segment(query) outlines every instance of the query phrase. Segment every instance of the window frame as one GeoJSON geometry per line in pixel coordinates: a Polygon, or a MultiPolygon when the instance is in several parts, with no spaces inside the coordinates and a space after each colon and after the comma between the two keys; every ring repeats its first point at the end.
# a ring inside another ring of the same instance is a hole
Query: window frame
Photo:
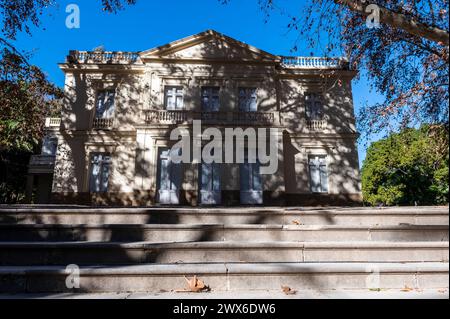
{"type": "Polygon", "coordinates": [[[202,112],[219,112],[221,108],[221,87],[219,86],[210,86],[206,85],[201,87],[200,97],[201,101],[201,108],[202,112]],[[214,105],[213,100],[215,98],[217,98],[217,108],[212,107],[210,106],[214,105]],[[207,107],[205,107],[205,102],[204,98],[207,97],[208,99],[207,107]],[[208,92],[205,96],[205,91],[208,92]],[[215,90],[217,90],[217,92],[215,95],[215,90]]]}
{"type": "Polygon", "coordinates": [[[89,193],[94,194],[104,194],[109,192],[110,186],[111,177],[112,169],[112,154],[108,152],[92,152],[89,157],[89,180],[88,178],[89,183],[88,185],[89,193]],[[92,183],[94,178],[93,173],[94,166],[95,164],[99,165],[99,172],[100,186],[99,190],[94,190],[94,187],[92,183]],[[104,169],[103,169],[106,164],[108,168],[108,174],[106,184],[106,188],[103,188],[104,182],[104,169]],[[101,156],[101,161],[100,159],[98,163],[94,163],[96,156],[101,156]],[[108,158],[107,160],[104,158],[108,158]]]}
{"type": "Polygon", "coordinates": [[[164,88],[164,109],[168,111],[180,111],[185,110],[184,98],[185,90],[184,86],[180,85],[165,85],[164,88]],[[175,90],[173,96],[171,95],[174,100],[173,102],[174,104],[174,108],[169,108],[169,104],[168,99],[170,90],[175,90]],[[181,107],[178,107],[177,103],[178,99],[177,99],[180,95],[181,97],[181,107]],[[181,92],[179,96],[178,91],[182,91],[181,92]]]}
{"type": "Polygon", "coordinates": [[[249,87],[241,86],[243,87],[238,87],[238,108],[239,112],[258,112],[258,87],[249,87]],[[245,105],[242,104],[242,96],[244,96],[240,93],[243,91],[245,92],[244,97],[245,95],[245,105]],[[254,101],[254,109],[252,109],[253,103],[254,101]],[[250,93],[251,89],[254,92],[250,93]]]}
{"type": "Polygon", "coordinates": [[[41,155],[48,156],[56,156],[58,149],[59,140],[56,136],[48,135],[47,135],[42,139],[41,155]],[[50,150],[50,152],[46,151],[50,150]]]}
{"type": "Polygon", "coordinates": [[[105,88],[103,89],[99,89],[96,91],[95,108],[95,113],[94,118],[97,119],[112,119],[115,117],[116,109],[116,100],[117,92],[116,88],[105,88]],[[103,108],[107,101],[108,95],[108,93],[112,93],[113,100],[111,106],[109,107],[112,107],[112,111],[108,111],[108,108],[105,108],[102,116],[98,116],[99,114],[99,110],[100,94],[102,94],[103,93],[105,94],[102,100],[102,107],[103,105],[103,108]],[[104,114],[108,114],[105,117],[104,114]]]}
{"type": "Polygon", "coordinates": [[[310,185],[310,189],[311,193],[316,194],[329,194],[330,187],[329,180],[329,170],[328,155],[320,154],[310,154],[308,157],[308,172],[310,185]],[[316,170],[319,175],[319,184],[316,186],[320,189],[315,191],[315,186],[313,183],[313,172],[312,168],[314,165],[316,170]],[[324,180],[323,178],[323,173],[327,174],[324,180]],[[321,169],[325,166],[325,172],[321,169]],[[315,160],[315,163],[311,162],[315,160]],[[323,159],[323,161],[320,160],[323,159]],[[316,161],[319,160],[319,162],[316,161]]]}
{"type": "Polygon", "coordinates": [[[304,94],[305,112],[305,116],[308,121],[319,121],[324,120],[325,116],[324,111],[324,97],[322,93],[321,92],[313,91],[309,91],[304,94]],[[316,108],[316,104],[320,102],[320,106],[318,110],[316,108]],[[312,99],[312,102],[311,102],[307,100],[312,99]]]}

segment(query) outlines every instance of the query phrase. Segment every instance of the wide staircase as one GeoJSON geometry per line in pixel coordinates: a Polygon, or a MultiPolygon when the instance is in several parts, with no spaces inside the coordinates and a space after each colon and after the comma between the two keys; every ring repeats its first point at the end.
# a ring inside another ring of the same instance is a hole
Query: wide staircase
{"type": "Polygon", "coordinates": [[[50,208],[36,207],[0,207],[0,294],[29,293],[45,293],[168,292],[186,288],[186,278],[198,277],[213,291],[275,291],[280,293],[283,286],[299,291],[354,290],[382,290],[386,289],[405,290],[448,289],[449,257],[449,213],[447,207],[401,208],[378,209],[368,208],[121,208],[98,209],[54,206],[50,208]],[[80,289],[70,289],[65,283],[74,270],[67,265],[78,265],[80,269],[80,289]]]}

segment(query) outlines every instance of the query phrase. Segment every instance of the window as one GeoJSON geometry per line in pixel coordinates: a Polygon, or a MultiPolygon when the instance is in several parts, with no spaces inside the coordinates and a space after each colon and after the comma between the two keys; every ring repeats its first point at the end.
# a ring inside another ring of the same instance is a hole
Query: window
{"type": "Polygon", "coordinates": [[[262,181],[260,171],[260,162],[258,161],[255,163],[249,163],[246,159],[246,162],[240,165],[241,190],[246,191],[262,191],[262,181]]]}
{"type": "Polygon", "coordinates": [[[182,110],[184,107],[184,96],[183,87],[179,86],[166,86],[165,89],[165,108],[168,110],[182,110]]]}
{"type": "Polygon", "coordinates": [[[328,193],[328,173],[326,160],[326,156],[320,156],[314,155],[309,157],[309,168],[310,174],[311,192],[316,193],[328,193]]]}
{"type": "Polygon", "coordinates": [[[318,93],[308,93],[305,95],[306,117],[309,120],[322,120],[323,118],[323,106],[322,95],[318,93]]]}
{"type": "Polygon", "coordinates": [[[221,190],[220,183],[221,174],[220,169],[221,169],[220,164],[214,163],[209,163],[211,164],[205,163],[203,162],[201,166],[201,172],[200,170],[201,180],[201,190],[206,191],[217,191],[217,192],[221,190]]]}
{"type": "Polygon", "coordinates": [[[175,191],[179,190],[181,186],[182,172],[182,165],[179,163],[175,163],[171,161],[171,152],[175,152],[179,157],[181,154],[181,149],[173,149],[175,150],[167,149],[160,149],[159,159],[160,181],[159,180],[160,190],[170,190],[175,191]]]}
{"type": "Polygon", "coordinates": [[[55,137],[50,136],[46,136],[43,141],[42,148],[42,155],[49,156],[55,156],[57,151],[58,141],[59,140],[55,137]]]}
{"type": "Polygon", "coordinates": [[[212,112],[218,112],[220,108],[220,102],[219,98],[220,94],[220,88],[218,87],[202,87],[201,96],[202,109],[203,111],[212,112]]]}
{"type": "Polygon", "coordinates": [[[257,89],[255,88],[239,88],[239,111],[244,112],[256,112],[257,110],[257,89]]]}
{"type": "Polygon", "coordinates": [[[109,181],[111,162],[111,158],[110,154],[106,153],[100,153],[91,155],[90,168],[90,193],[104,193],[108,191],[109,181]]]}
{"type": "Polygon", "coordinates": [[[101,90],[103,91],[98,91],[97,95],[96,108],[96,119],[109,119],[113,118],[115,110],[115,90],[101,90]]]}

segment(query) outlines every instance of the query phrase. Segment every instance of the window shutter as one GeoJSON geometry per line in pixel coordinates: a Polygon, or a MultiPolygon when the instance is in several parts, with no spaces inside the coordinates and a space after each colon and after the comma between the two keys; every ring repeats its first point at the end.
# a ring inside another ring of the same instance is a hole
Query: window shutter
{"type": "Polygon", "coordinates": [[[109,119],[112,118],[113,118],[115,110],[115,92],[113,91],[107,91],[105,97],[105,118],[109,119]]]}
{"type": "Polygon", "coordinates": [[[321,191],[325,193],[327,193],[329,189],[328,188],[328,175],[327,168],[326,164],[320,166],[321,186],[321,191]]]}
{"type": "Polygon", "coordinates": [[[105,91],[100,91],[97,93],[96,112],[96,118],[99,119],[109,119],[113,117],[114,116],[115,108],[115,91],[113,90],[103,90],[105,91]]]}
{"type": "Polygon", "coordinates": [[[96,118],[101,119],[103,119],[105,115],[105,99],[106,93],[103,91],[101,91],[97,93],[97,97],[96,114],[96,118]]]}
{"type": "Polygon", "coordinates": [[[107,192],[108,190],[109,181],[110,171],[110,163],[105,161],[102,166],[101,186],[101,192],[107,192]]]}
{"type": "Polygon", "coordinates": [[[90,192],[94,193],[98,193],[100,190],[100,166],[96,159],[94,159],[91,163],[90,185],[90,192]]]}
{"type": "Polygon", "coordinates": [[[180,163],[176,163],[170,162],[170,166],[171,172],[170,176],[171,184],[171,190],[176,191],[180,189],[181,188],[182,174],[182,164],[180,163]]]}
{"type": "Polygon", "coordinates": [[[202,88],[202,110],[205,111],[209,111],[209,94],[207,88],[202,88]]]}
{"type": "Polygon", "coordinates": [[[202,183],[202,188],[200,189],[207,191],[211,191],[212,189],[212,183],[213,177],[212,164],[202,163],[202,172],[201,170],[202,177],[201,175],[202,183]]]}
{"type": "Polygon", "coordinates": [[[240,189],[243,190],[250,190],[251,185],[250,180],[251,176],[250,171],[250,164],[248,163],[244,163],[240,165],[240,189]]]}
{"type": "Polygon", "coordinates": [[[239,88],[239,111],[242,112],[246,112],[246,107],[247,109],[246,102],[246,93],[244,88],[239,88]]]}
{"type": "Polygon", "coordinates": [[[169,190],[170,188],[170,167],[169,154],[167,154],[171,151],[163,151],[160,156],[160,189],[163,190],[169,190]]]}
{"type": "Polygon", "coordinates": [[[257,112],[257,91],[255,88],[251,88],[250,90],[249,88],[249,112],[257,112]]]}
{"type": "Polygon", "coordinates": [[[258,191],[262,191],[262,184],[260,172],[260,163],[258,162],[256,163],[250,164],[252,167],[252,177],[253,185],[252,190],[258,191]]]}
{"type": "Polygon", "coordinates": [[[310,174],[311,190],[313,193],[317,193],[321,192],[320,177],[320,170],[317,162],[319,158],[315,157],[314,157],[310,159],[310,166],[309,164],[310,170],[310,174]]]}
{"type": "Polygon", "coordinates": [[[212,188],[213,186],[213,191],[220,191],[221,189],[221,165],[216,163],[212,163],[212,171],[213,175],[212,179],[213,183],[212,188]]]}

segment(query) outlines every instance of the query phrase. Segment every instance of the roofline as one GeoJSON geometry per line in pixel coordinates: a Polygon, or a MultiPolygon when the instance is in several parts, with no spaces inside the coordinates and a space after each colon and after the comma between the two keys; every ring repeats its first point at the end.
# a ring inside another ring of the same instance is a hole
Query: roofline
{"type": "Polygon", "coordinates": [[[237,44],[246,48],[253,52],[258,54],[267,56],[275,60],[280,60],[281,58],[280,56],[272,54],[266,51],[260,49],[254,46],[250,45],[226,35],[211,29],[205,31],[171,42],[167,44],[163,45],[144,51],[138,52],[141,58],[146,55],[147,55],[159,52],[164,52],[162,51],[173,49],[179,46],[183,46],[183,44],[187,44],[193,40],[198,39],[209,36],[215,36],[237,44]]]}

